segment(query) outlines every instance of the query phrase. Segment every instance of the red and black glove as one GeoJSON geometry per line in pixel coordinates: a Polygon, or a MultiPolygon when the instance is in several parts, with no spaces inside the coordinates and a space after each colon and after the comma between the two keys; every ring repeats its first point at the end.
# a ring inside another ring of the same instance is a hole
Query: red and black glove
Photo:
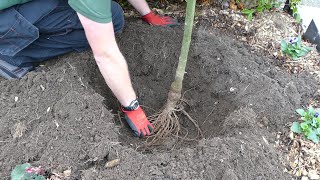
{"type": "Polygon", "coordinates": [[[141,137],[150,136],[154,128],[153,126],[148,120],[144,112],[140,106],[139,105],[137,100],[134,100],[130,105],[130,106],[121,108],[122,112],[125,114],[125,118],[128,124],[136,136],[141,137]]]}
{"type": "Polygon", "coordinates": [[[172,18],[167,16],[162,16],[154,14],[156,13],[151,12],[147,14],[143,16],[142,15],[142,20],[143,20],[151,25],[160,26],[168,26],[170,27],[179,25],[178,21],[172,18]]]}

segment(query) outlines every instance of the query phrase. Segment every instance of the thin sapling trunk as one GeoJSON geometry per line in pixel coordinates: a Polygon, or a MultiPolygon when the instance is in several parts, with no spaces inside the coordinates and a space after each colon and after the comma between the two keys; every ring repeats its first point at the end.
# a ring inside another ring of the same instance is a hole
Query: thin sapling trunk
{"type": "MultiPolygon", "coordinates": [[[[152,139],[149,144],[153,145],[158,143],[172,135],[178,136],[181,129],[180,123],[179,122],[179,118],[176,112],[181,112],[186,113],[183,109],[183,107],[180,102],[184,76],[186,67],[191,40],[194,19],[196,0],[187,0],[187,5],[185,21],[185,26],[181,52],[178,65],[176,72],[175,79],[170,88],[167,101],[162,111],[152,116],[149,120],[152,120],[155,127],[155,135],[150,139],[152,139]]],[[[199,127],[195,121],[187,115],[189,118],[199,130],[199,127]]]]}

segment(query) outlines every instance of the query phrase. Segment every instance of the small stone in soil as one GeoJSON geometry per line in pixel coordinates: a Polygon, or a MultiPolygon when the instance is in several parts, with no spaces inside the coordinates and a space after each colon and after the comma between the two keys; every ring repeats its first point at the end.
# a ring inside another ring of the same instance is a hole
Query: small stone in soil
{"type": "Polygon", "coordinates": [[[120,164],[120,159],[113,159],[115,160],[108,161],[105,166],[105,168],[111,168],[116,166],[120,164]]]}

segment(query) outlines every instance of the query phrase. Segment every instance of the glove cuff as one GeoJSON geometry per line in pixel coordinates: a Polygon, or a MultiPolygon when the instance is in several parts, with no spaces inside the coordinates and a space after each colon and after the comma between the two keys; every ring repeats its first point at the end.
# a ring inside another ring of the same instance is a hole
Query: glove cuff
{"type": "Polygon", "coordinates": [[[130,105],[125,107],[121,105],[121,109],[124,111],[132,111],[136,110],[140,107],[139,103],[137,99],[133,100],[130,104],[130,105]]]}
{"type": "Polygon", "coordinates": [[[143,19],[141,20],[147,21],[154,16],[154,14],[151,10],[151,12],[141,17],[143,19]]]}

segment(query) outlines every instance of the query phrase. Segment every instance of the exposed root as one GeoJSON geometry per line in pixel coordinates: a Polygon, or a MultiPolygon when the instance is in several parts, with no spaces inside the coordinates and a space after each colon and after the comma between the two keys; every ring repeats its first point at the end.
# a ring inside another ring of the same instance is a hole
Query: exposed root
{"type": "Polygon", "coordinates": [[[153,124],[155,128],[154,130],[155,134],[149,138],[148,137],[147,144],[148,146],[152,146],[161,144],[162,142],[166,140],[171,136],[180,138],[184,140],[191,141],[203,136],[202,132],[197,122],[184,110],[183,105],[179,102],[184,102],[180,100],[181,95],[173,92],[169,92],[168,100],[162,111],[153,115],[153,116],[149,117],[149,119],[153,124]],[[184,114],[193,124],[197,129],[198,130],[198,134],[196,138],[194,139],[187,139],[187,134],[189,133],[181,133],[182,128],[180,124],[180,119],[177,113],[180,112],[184,114]],[[182,137],[181,134],[185,134],[182,137]]]}
{"type": "Polygon", "coordinates": [[[197,122],[184,110],[182,110],[182,113],[188,117],[188,118],[194,125],[197,129],[198,131],[198,137],[199,135],[201,139],[202,138],[204,137],[202,131],[199,126],[197,122]]]}
{"type": "Polygon", "coordinates": [[[154,131],[155,131],[155,135],[151,136],[151,141],[147,144],[150,145],[155,145],[160,143],[167,138],[172,135],[178,136],[178,135],[180,131],[181,127],[180,128],[179,118],[176,113],[178,111],[173,107],[171,107],[167,105],[166,106],[161,112],[154,115],[149,118],[152,121],[155,128],[154,131]]]}

